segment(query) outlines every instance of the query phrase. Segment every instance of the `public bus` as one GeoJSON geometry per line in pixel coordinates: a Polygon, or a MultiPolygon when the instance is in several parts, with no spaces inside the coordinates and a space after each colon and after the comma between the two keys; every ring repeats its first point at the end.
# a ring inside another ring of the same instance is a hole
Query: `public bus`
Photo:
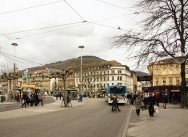
{"type": "Polygon", "coordinates": [[[120,85],[114,85],[112,86],[108,86],[107,95],[105,97],[106,102],[109,104],[111,104],[113,101],[113,96],[116,95],[117,97],[118,103],[121,104],[126,104],[127,102],[127,97],[126,97],[128,93],[126,90],[126,86],[120,85]]]}

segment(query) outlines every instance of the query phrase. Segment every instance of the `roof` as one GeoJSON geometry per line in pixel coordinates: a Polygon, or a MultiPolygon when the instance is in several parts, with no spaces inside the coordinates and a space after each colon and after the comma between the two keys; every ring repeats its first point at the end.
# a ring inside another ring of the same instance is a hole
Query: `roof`
{"type": "Polygon", "coordinates": [[[62,72],[62,70],[58,69],[50,68],[46,67],[47,70],[51,73],[62,72]]]}

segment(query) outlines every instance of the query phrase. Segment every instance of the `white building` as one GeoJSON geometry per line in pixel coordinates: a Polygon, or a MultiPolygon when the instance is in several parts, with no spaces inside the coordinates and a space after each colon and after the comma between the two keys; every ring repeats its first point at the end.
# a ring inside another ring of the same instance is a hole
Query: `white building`
{"type": "Polygon", "coordinates": [[[91,66],[86,67],[83,69],[82,76],[83,82],[81,82],[81,74],[80,72],[76,72],[75,75],[75,85],[78,90],[81,90],[84,92],[99,92],[103,89],[105,89],[107,92],[107,87],[111,85],[126,85],[127,87],[127,91],[129,92],[133,90],[133,79],[131,76],[131,70],[125,65],[115,64],[112,62],[109,64],[98,64],[94,66],[93,65],[91,66]],[[82,90],[81,83],[83,83],[83,90],[82,90]]]}

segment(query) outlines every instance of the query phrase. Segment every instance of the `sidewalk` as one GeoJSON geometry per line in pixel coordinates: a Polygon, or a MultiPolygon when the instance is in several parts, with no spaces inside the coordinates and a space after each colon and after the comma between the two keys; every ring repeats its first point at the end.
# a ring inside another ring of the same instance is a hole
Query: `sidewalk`
{"type": "Polygon", "coordinates": [[[137,116],[135,110],[135,108],[133,107],[129,125],[128,128],[127,137],[188,137],[188,119],[187,114],[188,116],[188,110],[186,109],[179,109],[179,105],[175,105],[169,104],[167,105],[167,109],[163,109],[162,107],[159,107],[159,111],[158,113],[154,113],[154,117],[149,117],[149,115],[148,110],[141,111],[140,116],[137,116]]]}
{"type": "Polygon", "coordinates": [[[0,114],[0,119],[6,119],[22,117],[36,115],[47,113],[58,111],[61,111],[69,109],[76,107],[81,106],[89,102],[91,100],[87,98],[83,98],[83,101],[81,102],[76,101],[78,100],[74,100],[70,101],[72,102],[72,107],[61,107],[61,104],[62,100],[55,100],[55,99],[54,97],[55,102],[53,103],[48,104],[44,104],[44,106],[41,106],[41,105],[34,107],[36,106],[30,107],[30,106],[25,108],[21,108],[21,104],[20,107],[20,109],[18,109],[2,112],[0,114]]]}

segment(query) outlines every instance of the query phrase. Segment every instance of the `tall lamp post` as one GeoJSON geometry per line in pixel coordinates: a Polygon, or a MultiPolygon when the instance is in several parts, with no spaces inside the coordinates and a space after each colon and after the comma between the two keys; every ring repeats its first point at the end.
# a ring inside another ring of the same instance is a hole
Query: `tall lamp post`
{"type": "Polygon", "coordinates": [[[82,45],[77,47],[81,49],[81,90],[80,95],[83,91],[83,85],[82,72],[82,49],[85,47],[82,45]]]}
{"type": "MultiPolygon", "coordinates": [[[[15,56],[15,47],[19,45],[17,43],[13,43],[10,45],[14,46],[14,64],[13,73],[13,77],[16,77],[16,69],[15,56]]],[[[16,79],[14,79],[13,84],[13,88],[15,93],[16,82],[16,79]]]]}

